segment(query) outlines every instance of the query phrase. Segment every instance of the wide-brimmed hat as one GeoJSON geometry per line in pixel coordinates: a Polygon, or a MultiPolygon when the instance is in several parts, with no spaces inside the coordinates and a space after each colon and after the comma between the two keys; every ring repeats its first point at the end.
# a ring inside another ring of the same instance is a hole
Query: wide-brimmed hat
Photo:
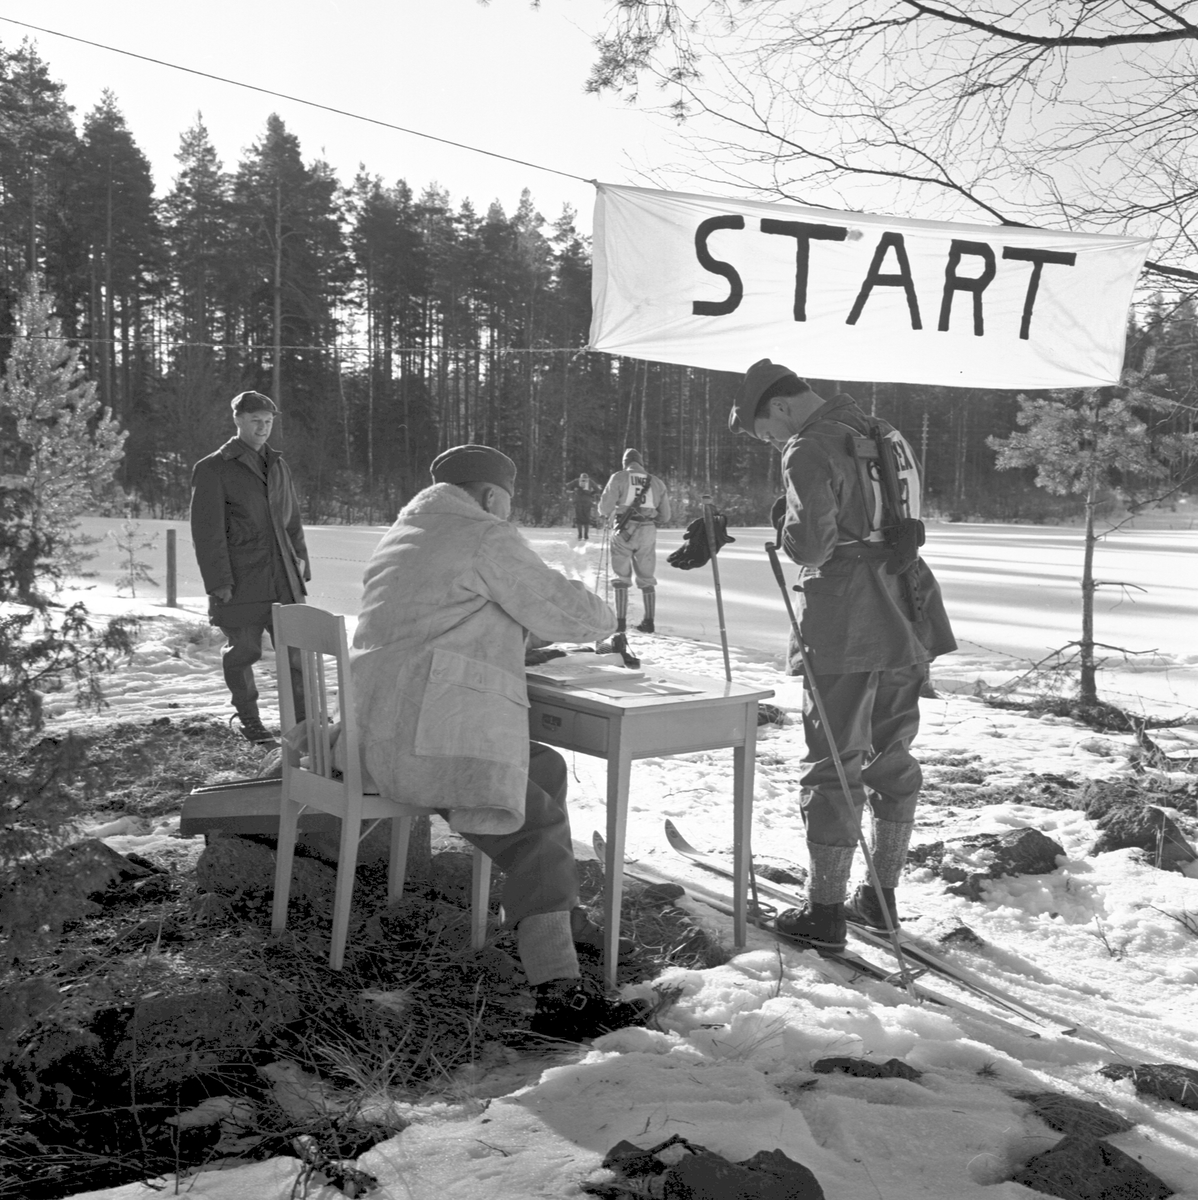
{"type": "Polygon", "coordinates": [[[764,394],[780,382],[792,380],[796,383],[795,391],[800,391],[804,382],[788,367],[765,358],[753,364],[746,373],[735,398],[729,416],[728,425],[730,432],[752,434],[756,412],[764,394]]]}

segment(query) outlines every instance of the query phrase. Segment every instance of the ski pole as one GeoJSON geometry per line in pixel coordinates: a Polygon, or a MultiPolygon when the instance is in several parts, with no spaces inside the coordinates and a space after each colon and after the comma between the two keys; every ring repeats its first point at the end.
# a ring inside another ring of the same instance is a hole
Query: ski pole
{"type": "Polygon", "coordinates": [[[702,500],[706,534],[711,561],[719,627],[726,680],[732,682],[729,652],[728,638],[726,628],[719,570],[714,522],[714,505],[711,495],[704,494],[702,500]]]}
{"type": "Polygon", "coordinates": [[[596,570],[594,590],[598,595],[601,576],[604,582],[603,599],[608,602],[609,585],[607,574],[607,562],[609,554],[609,523],[604,519],[600,544],[600,552],[596,570]]]}
{"type": "Polygon", "coordinates": [[[801,635],[776,547],[773,543],[766,541],[765,547],[773,572],[782,594],[802,663],[806,685],[811,694],[820,721],[824,729],[846,809],[864,858],[869,876],[886,923],[888,933],[904,985],[913,999],[918,1000],[914,980],[909,970],[896,929],[893,924],[860,819],[853,804],[849,785],[842,761],[801,635]]]}

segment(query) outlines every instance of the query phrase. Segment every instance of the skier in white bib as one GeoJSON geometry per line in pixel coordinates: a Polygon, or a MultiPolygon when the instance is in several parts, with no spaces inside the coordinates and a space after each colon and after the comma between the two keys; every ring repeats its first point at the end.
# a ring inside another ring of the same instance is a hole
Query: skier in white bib
{"type": "Polygon", "coordinates": [[[668,522],[671,517],[671,505],[664,483],[657,475],[648,474],[639,451],[629,448],[624,451],[622,468],[611,476],[599,500],[599,513],[605,519],[614,518],[610,547],[610,556],[618,633],[626,630],[628,598],[633,579],[641,591],[643,603],[643,618],[636,628],[643,633],[655,632],[655,597],[656,533],[658,525],[668,522]]]}

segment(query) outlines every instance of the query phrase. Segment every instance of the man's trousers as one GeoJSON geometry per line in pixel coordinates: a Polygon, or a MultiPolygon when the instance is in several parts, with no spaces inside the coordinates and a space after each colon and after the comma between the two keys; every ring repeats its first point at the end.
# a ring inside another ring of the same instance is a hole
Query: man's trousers
{"type": "Polygon", "coordinates": [[[809,681],[804,681],[804,726],[807,748],[801,780],[801,804],[808,842],[829,846],[857,846],[854,823],[846,811],[843,796],[829,748],[828,733],[833,734],[848,781],[853,807],[859,821],[867,799],[875,820],[903,823],[913,821],[922,780],[921,767],[909,750],[919,726],[918,696],[926,675],[926,664],[919,663],[896,669],[844,674],[817,674],[814,679],[827,713],[830,730],[825,729],[812,700],[809,681]]]}
{"type": "Polygon", "coordinates": [[[578,880],[566,802],[568,771],[563,755],[547,746],[531,741],[524,825],[514,833],[503,835],[463,834],[464,839],[488,855],[505,876],[502,897],[505,924],[512,929],[527,915],[570,911],[579,903],[578,880]]]}
{"type": "Polygon", "coordinates": [[[630,578],[634,576],[637,587],[643,589],[655,588],[656,542],[657,527],[653,521],[629,521],[623,533],[613,532],[610,541],[610,563],[615,587],[628,587],[630,578]]]}
{"type": "MultiPolygon", "coordinates": [[[[265,623],[234,627],[220,627],[228,642],[222,650],[222,670],[237,714],[244,721],[259,720],[258,699],[259,695],[252,667],[262,658],[262,639],[264,632],[269,632],[274,647],[273,619],[269,617],[265,623]]],[[[299,652],[293,650],[290,655],[290,664],[293,693],[296,699],[297,720],[304,720],[303,681],[299,652]]]]}

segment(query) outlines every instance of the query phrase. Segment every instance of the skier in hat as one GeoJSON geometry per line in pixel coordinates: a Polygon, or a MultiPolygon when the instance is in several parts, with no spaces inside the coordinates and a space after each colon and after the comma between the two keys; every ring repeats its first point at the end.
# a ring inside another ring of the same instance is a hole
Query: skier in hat
{"type": "MultiPolygon", "coordinates": [[[[808,895],[803,905],[778,915],[777,928],[820,949],[837,952],[846,946],[846,901],[857,838],[855,825],[848,815],[830,751],[830,742],[839,750],[858,821],[868,800],[871,811],[871,852],[886,902],[884,913],[869,882],[858,887],[851,906],[855,917],[876,928],[899,924],[895,891],[906,857],[923,775],[909,748],[919,726],[918,702],[930,659],[957,648],[936,581],[926,563],[916,558],[909,583],[920,599],[915,613],[900,576],[889,571],[893,555],[883,532],[882,485],[855,451],[855,439],[870,437],[875,426],[894,448],[909,518],[918,518],[920,482],[913,451],[888,423],[867,416],[847,394],[826,400],[788,368],[764,358],[747,371],[729,417],[729,430],[753,436],[780,451],[785,493],[774,506],[778,545],[800,568],[799,630],[815,676],[805,680],[804,726],[807,746],[801,800],[810,864],[808,895]],[[813,686],[822,697],[830,727],[824,729],[811,699],[813,686]]],[[[801,657],[792,644],[789,671],[801,674],[801,657]]]]}
{"type": "Polygon", "coordinates": [[[410,500],[374,551],[364,574],[364,591],[351,654],[365,765],[384,796],[444,815],[456,832],[489,855],[504,874],[503,910],[515,933],[522,967],[537,996],[531,1032],[574,1042],[645,1018],[642,1009],[610,1000],[582,981],[577,949],[599,950],[602,936],[581,910],[566,800],[568,770],[561,753],[529,740],[525,655],[526,633],[544,641],[589,641],[613,632],[613,610],[580,581],[569,579],[543,562],[509,520],[516,473],[512,460],[491,446],[463,445],[443,452],[431,464],[432,485],[410,500]]]}
{"type": "Polygon", "coordinates": [[[599,514],[613,520],[610,554],[618,633],[626,630],[629,591],[633,577],[641,592],[643,604],[643,618],[636,628],[643,633],[655,632],[656,544],[657,526],[671,520],[671,505],[663,480],[647,472],[639,451],[629,448],[623,453],[622,468],[610,477],[599,500],[599,514]]]}
{"type": "Polygon", "coordinates": [[[571,490],[574,507],[574,518],[579,542],[589,540],[589,531],[592,524],[592,509],[596,496],[601,490],[586,472],[582,472],[579,477],[569,482],[566,486],[571,490]]]}

